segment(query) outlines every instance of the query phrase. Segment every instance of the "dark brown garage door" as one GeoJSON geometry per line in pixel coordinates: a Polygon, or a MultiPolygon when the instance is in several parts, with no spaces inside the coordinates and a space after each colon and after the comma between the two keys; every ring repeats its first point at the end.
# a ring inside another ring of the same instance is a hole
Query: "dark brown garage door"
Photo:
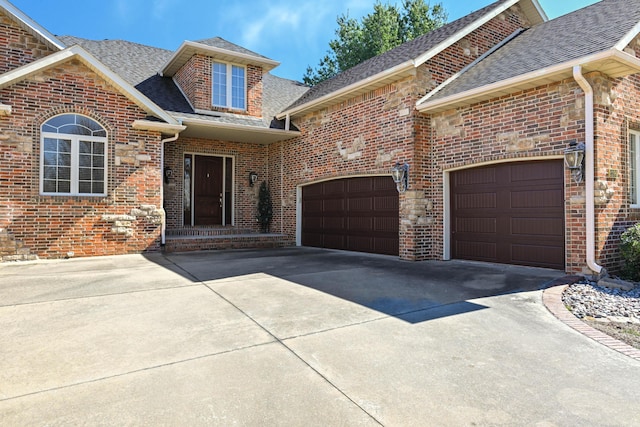
{"type": "Polygon", "coordinates": [[[399,212],[398,195],[392,177],[358,177],[324,182],[304,187],[302,194],[302,245],[308,246],[393,255],[399,255],[399,239],[398,234],[399,212]]]}
{"type": "Polygon", "coordinates": [[[564,269],[564,196],[563,185],[564,173],[562,160],[507,163],[458,171],[451,174],[451,208],[452,258],[564,269]]]}

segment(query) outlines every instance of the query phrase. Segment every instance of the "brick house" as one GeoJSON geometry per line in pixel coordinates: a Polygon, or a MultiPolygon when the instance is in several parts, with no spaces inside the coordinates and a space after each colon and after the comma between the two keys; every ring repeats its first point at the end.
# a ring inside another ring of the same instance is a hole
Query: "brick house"
{"type": "Polygon", "coordinates": [[[353,68],[310,89],[269,73],[279,63],[219,38],[184,43],[174,52],[117,40],[95,41],[52,35],[5,0],[0,0],[0,191],[0,257],[4,260],[236,247],[303,245],[396,255],[408,260],[461,259],[548,267],[574,272],[615,270],[620,262],[617,246],[622,230],[640,219],[640,110],[635,103],[640,94],[640,4],[634,0],[605,0],[550,22],[536,0],[501,0],[353,68]],[[259,184],[267,182],[275,208],[269,234],[259,234],[256,212],[259,184]],[[584,167],[576,172],[564,167],[565,149],[584,143],[584,167]],[[395,183],[390,169],[395,165],[409,165],[406,182],[395,183]]]}

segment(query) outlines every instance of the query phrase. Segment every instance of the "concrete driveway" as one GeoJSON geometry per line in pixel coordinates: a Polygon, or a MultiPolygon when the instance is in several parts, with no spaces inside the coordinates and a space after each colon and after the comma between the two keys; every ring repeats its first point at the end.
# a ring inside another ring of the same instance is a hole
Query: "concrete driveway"
{"type": "Polygon", "coordinates": [[[509,426],[640,425],[640,363],[582,336],[553,317],[542,304],[540,286],[563,274],[556,271],[461,262],[406,262],[387,257],[303,248],[273,250],[108,257],[0,265],[0,425],[172,425],[417,426],[504,425],[509,426]]]}

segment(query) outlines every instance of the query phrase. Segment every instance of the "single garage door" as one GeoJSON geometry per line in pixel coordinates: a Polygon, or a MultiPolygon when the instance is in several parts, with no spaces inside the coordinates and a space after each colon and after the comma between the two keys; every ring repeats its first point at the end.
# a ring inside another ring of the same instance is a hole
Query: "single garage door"
{"type": "Polygon", "coordinates": [[[395,255],[399,254],[399,198],[392,178],[388,176],[382,177],[358,177],[324,182],[304,187],[302,191],[302,245],[362,252],[395,255]]]}
{"type": "Polygon", "coordinates": [[[564,232],[564,192],[563,187],[564,175],[563,162],[559,160],[506,163],[458,171],[451,174],[451,244],[452,258],[561,269],[565,267],[564,232]]]}

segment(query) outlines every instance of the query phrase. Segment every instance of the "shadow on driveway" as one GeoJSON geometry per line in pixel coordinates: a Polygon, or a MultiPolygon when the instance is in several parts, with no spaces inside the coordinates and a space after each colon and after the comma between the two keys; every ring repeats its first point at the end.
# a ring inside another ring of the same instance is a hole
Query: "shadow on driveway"
{"type": "Polygon", "coordinates": [[[487,307],[469,301],[480,298],[541,289],[550,281],[564,275],[562,271],[534,268],[461,261],[431,261],[413,262],[400,260],[393,257],[322,249],[297,247],[271,250],[243,250],[219,252],[203,252],[168,254],[163,256],[153,254],[147,257],[152,261],[161,261],[163,265],[195,282],[236,281],[237,286],[242,286],[243,280],[250,280],[258,275],[274,277],[324,293],[412,323],[480,310],[487,307]]]}

